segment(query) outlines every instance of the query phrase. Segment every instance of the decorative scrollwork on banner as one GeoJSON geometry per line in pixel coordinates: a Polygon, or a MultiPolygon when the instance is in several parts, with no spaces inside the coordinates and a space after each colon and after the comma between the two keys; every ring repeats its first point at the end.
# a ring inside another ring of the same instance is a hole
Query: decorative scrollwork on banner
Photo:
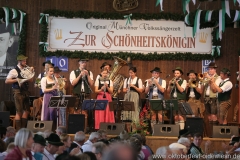
{"type": "Polygon", "coordinates": [[[113,3],[113,8],[117,11],[125,11],[129,10],[134,9],[137,7],[138,7],[138,0],[114,0],[113,3]]]}

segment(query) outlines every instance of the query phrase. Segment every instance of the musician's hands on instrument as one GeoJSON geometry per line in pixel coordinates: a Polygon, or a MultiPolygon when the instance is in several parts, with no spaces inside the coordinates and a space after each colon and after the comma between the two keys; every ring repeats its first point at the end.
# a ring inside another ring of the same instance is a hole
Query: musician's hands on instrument
{"type": "Polygon", "coordinates": [[[56,89],[58,89],[58,83],[57,83],[51,88],[55,90],[56,89]]]}

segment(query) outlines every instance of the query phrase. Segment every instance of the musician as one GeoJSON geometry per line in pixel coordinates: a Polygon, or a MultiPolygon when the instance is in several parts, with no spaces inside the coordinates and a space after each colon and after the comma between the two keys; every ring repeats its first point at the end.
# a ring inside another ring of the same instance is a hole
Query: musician
{"type": "MultiPolygon", "coordinates": [[[[101,66],[101,68],[100,66],[101,71],[106,70],[107,72],[108,77],[109,76],[111,68],[111,64],[107,63],[108,62],[104,62],[101,66]]],[[[101,76],[101,74],[99,74],[98,76],[97,74],[96,80],[100,78],[101,76]]]]}
{"type": "Polygon", "coordinates": [[[49,103],[52,96],[58,96],[58,91],[59,85],[57,79],[54,75],[54,68],[52,67],[50,67],[47,69],[46,76],[41,79],[41,84],[42,90],[44,94],[43,99],[42,112],[41,116],[41,120],[48,121],[53,121],[54,125],[56,125],[56,120],[57,116],[56,109],[54,108],[49,108],[49,103]]]}
{"type": "Polygon", "coordinates": [[[5,83],[8,84],[12,84],[12,90],[13,92],[16,109],[16,114],[15,118],[16,130],[26,127],[29,113],[30,112],[29,99],[29,94],[28,90],[29,82],[32,82],[32,78],[22,83],[21,86],[19,86],[18,79],[23,79],[22,75],[21,77],[21,72],[22,72],[27,68],[28,70],[27,72],[32,72],[34,71],[33,67],[28,68],[27,67],[28,67],[26,64],[27,57],[23,55],[18,55],[17,58],[18,63],[15,69],[10,70],[7,77],[6,78],[5,83]]]}
{"type": "MultiPolygon", "coordinates": [[[[186,80],[182,79],[181,77],[183,74],[183,72],[181,68],[179,67],[177,67],[173,70],[172,70],[174,74],[174,78],[173,79],[169,81],[169,84],[167,89],[167,93],[170,94],[170,98],[173,99],[177,99],[179,103],[180,102],[185,102],[186,98],[186,91],[185,91],[187,83],[186,80]]],[[[175,124],[179,124],[181,130],[184,129],[184,120],[182,116],[178,114],[178,111],[175,117],[175,124]]]]}
{"type": "MultiPolygon", "coordinates": [[[[212,79],[214,79],[216,85],[219,86],[220,82],[222,81],[220,77],[218,76],[216,72],[217,66],[215,63],[216,62],[211,62],[208,67],[208,73],[205,73],[204,76],[205,80],[204,87],[204,101],[205,107],[207,111],[209,123],[211,128],[212,126],[217,124],[217,92],[213,87],[213,85],[209,85],[208,81],[209,81],[212,79]]],[[[212,130],[213,129],[210,129],[210,136],[212,130]]]]}
{"type": "Polygon", "coordinates": [[[189,83],[187,83],[186,92],[186,99],[187,101],[190,105],[194,115],[196,116],[200,116],[202,117],[201,113],[203,113],[202,109],[204,108],[203,103],[202,105],[200,98],[201,100],[201,95],[203,92],[203,87],[199,81],[197,79],[198,74],[193,70],[190,70],[187,74],[187,75],[189,79],[189,83]]]}
{"type": "MultiPolygon", "coordinates": [[[[60,75],[60,74],[62,70],[58,69],[60,68],[56,66],[55,68],[54,66],[54,76],[57,78],[59,86],[59,90],[58,94],[59,96],[66,95],[66,90],[68,86],[67,85],[67,79],[60,75]]],[[[60,108],[59,111],[60,115],[59,113],[59,126],[66,126],[66,108],[60,108]]]]}
{"type": "MultiPolygon", "coordinates": [[[[148,79],[147,82],[145,90],[145,93],[150,95],[149,96],[148,98],[149,100],[154,99],[164,99],[164,94],[166,87],[166,81],[160,78],[160,73],[162,73],[159,67],[155,67],[154,69],[150,71],[152,74],[152,78],[148,79]]],[[[155,111],[151,110],[151,123],[152,129],[154,124],[161,122],[162,122],[162,116],[161,111],[157,111],[157,113],[153,112],[155,111]],[[159,116],[158,117],[158,122],[157,122],[156,118],[156,114],[159,116]]]]}
{"type": "Polygon", "coordinates": [[[130,67],[129,70],[129,75],[130,77],[125,79],[123,87],[123,92],[126,93],[124,97],[125,102],[126,101],[130,101],[134,102],[134,107],[135,111],[123,111],[123,120],[132,120],[133,126],[133,132],[136,128],[136,124],[140,123],[139,122],[139,118],[140,106],[140,95],[138,94],[142,93],[143,87],[142,81],[141,79],[137,77],[137,71],[136,67],[130,67]],[[130,117],[129,115],[130,113],[130,117]]]}
{"type": "MultiPolygon", "coordinates": [[[[90,86],[92,86],[94,82],[93,79],[93,73],[90,71],[86,69],[88,59],[80,59],[79,61],[78,59],[79,67],[79,68],[75,70],[73,70],[70,74],[70,82],[73,87],[73,93],[74,95],[79,97],[80,98],[77,110],[75,112],[79,113],[81,104],[82,103],[84,99],[89,99],[91,90],[90,86]]],[[[87,111],[89,112],[87,114],[84,110],[83,113],[86,117],[84,118],[88,118],[88,119],[86,122],[90,123],[89,124],[90,127],[93,124],[90,124],[92,120],[91,111],[87,111]]]]}
{"type": "MultiPolygon", "coordinates": [[[[97,93],[97,99],[100,100],[108,100],[108,102],[111,102],[112,100],[111,95],[113,92],[113,82],[109,79],[108,78],[108,70],[107,70],[103,68],[102,72],[101,73],[101,77],[100,75],[99,79],[96,79],[95,84],[95,93],[97,93]]],[[[101,122],[104,122],[115,123],[114,111],[110,111],[109,105],[108,103],[105,110],[95,110],[95,129],[99,129],[99,126],[101,122]]]]}
{"type": "Polygon", "coordinates": [[[233,85],[229,78],[230,76],[230,70],[226,68],[223,68],[220,72],[220,76],[222,80],[218,86],[214,81],[214,79],[211,79],[210,84],[212,89],[217,91],[218,95],[218,108],[217,106],[218,110],[217,114],[218,116],[218,121],[220,125],[227,125],[227,120],[228,110],[231,106],[231,93],[233,85]]]}
{"type": "MultiPolygon", "coordinates": [[[[48,60],[48,61],[42,63],[42,65],[44,68],[44,72],[40,73],[37,78],[35,82],[34,87],[39,87],[41,80],[45,75],[46,77],[46,70],[50,67],[54,67],[54,65],[55,64],[51,63],[52,62],[48,60]]],[[[43,94],[43,93],[41,89],[40,90],[40,95],[42,98],[43,94]]]]}

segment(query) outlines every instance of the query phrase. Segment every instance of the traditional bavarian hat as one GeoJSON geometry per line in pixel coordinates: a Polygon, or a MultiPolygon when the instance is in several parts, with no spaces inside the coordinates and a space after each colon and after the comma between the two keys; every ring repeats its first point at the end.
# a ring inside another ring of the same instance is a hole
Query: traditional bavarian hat
{"type": "Polygon", "coordinates": [[[17,60],[19,61],[26,60],[28,57],[25,56],[21,54],[17,56],[17,60]]]}

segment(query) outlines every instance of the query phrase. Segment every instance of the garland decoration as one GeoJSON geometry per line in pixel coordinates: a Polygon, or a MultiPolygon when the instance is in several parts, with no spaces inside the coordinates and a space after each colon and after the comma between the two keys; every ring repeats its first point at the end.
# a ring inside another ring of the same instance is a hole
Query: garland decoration
{"type": "MultiPolygon", "coordinates": [[[[26,55],[26,39],[27,35],[26,30],[26,13],[20,10],[15,9],[13,8],[5,7],[1,7],[0,10],[0,18],[2,21],[2,22],[6,23],[6,28],[9,24],[10,23],[20,23],[20,29],[19,42],[18,51],[18,55],[21,54],[26,55]]],[[[13,30],[16,31],[15,25],[13,25],[13,30]]]]}

